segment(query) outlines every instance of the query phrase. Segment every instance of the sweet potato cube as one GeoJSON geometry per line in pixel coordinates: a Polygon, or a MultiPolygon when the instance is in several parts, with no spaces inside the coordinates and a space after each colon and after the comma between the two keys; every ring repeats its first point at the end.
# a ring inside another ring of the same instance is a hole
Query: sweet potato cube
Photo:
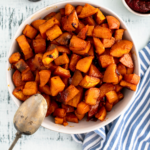
{"type": "Polygon", "coordinates": [[[105,17],[101,11],[100,10],[99,8],[97,12],[94,16],[97,24],[100,24],[104,22],[105,21],[105,17]]]}
{"type": "Polygon", "coordinates": [[[46,35],[48,40],[52,41],[58,37],[62,34],[62,32],[59,26],[58,25],[54,25],[53,27],[46,31],[46,35]]]}
{"type": "Polygon", "coordinates": [[[36,54],[33,62],[36,66],[37,69],[40,70],[46,69],[46,65],[45,67],[42,61],[43,57],[43,54],[41,53],[37,53],[39,54],[36,54]]]}
{"type": "Polygon", "coordinates": [[[21,54],[19,52],[15,52],[17,53],[13,53],[10,57],[9,60],[10,64],[11,64],[15,63],[19,61],[21,57],[21,54]]]}
{"type": "Polygon", "coordinates": [[[46,22],[46,20],[40,19],[34,21],[30,24],[37,30],[39,30],[39,26],[44,23],[46,22]]]}
{"type": "Polygon", "coordinates": [[[124,54],[119,60],[122,64],[129,68],[133,68],[134,66],[133,61],[130,55],[131,54],[124,54]]]}
{"type": "Polygon", "coordinates": [[[111,83],[118,82],[118,77],[116,71],[116,64],[110,64],[106,69],[104,73],[103,82],[111,83]]]}
{"type": "Polygon", "coordinates": [[[42,61],[45,66],[49,65],[52,61],[58,57],[59,53],[57,49],[56,48],[52,50],[45,53],[44,54],[42,60],[42,61]]]}
{"type": "Polygon", "coordinates": [[[94,44],[96,51],[97,54],[100,55],[103,53],[104,53],[105,49],[104,45],[102,43],[99,38],[93,37],[94,44]]]}
{"type": "Polygon", "coordinates": [[[99,97],[100,93],[100,92],[99,88],[92,88],[88,89],[85,93],[85,103],[89,105],[96,105],[96,102],[99,97]]]}
{"type": "Polygon", "coordinates": [[[55,64],[59,66],[60,65],[68,64],[69,63],[69,59],[66,53],[62,53],[64,54],[58,57],[54,60],[55,64]]]}
{"type": "Polygon", "coordinates": [[[66,113],[73,112],[74,112],[74,107],[68,105],[62,104],[62,106],[61,104],[62,108],[66,110],[66,113]]]}
{"type": "Polygon", "coordinates": [[[45,39],[35,39],[35,41],[34,39],[32,43],[34,51],[36,53],[44,53],[46,50],[46,43],[45,39]]]}
{"type": "Polygon", "coordinates": [[[57,107],[58,109],[58,105],[53,99],[50,104],[50,106],[47,111],[46,117],[53,113],[54,112],[57,107]]]}
{"type": "Polygon", "coordinates": [[[78,15],[81,13],[83,6],[79,5],[76,7],[77,16],[78,15]]]}
{"type": "Polygon", "coordinates": [[[90,106],[89,105],[82,101],[82,102],[79,103],[77,107],[77,110],[76,110],[78,114],[82,115],[87,113],[90,109],[90,106]]]}
{"type": "Polygon", "coordinates": [[[62,108],[56,108],[53,114],[53,116],[56,116],[62,118],[66,116],[66,110],[62,108]]]}
{"type": "Polygon", "coordinates": [[[93,77],[86,75],[81,81],[79,85],[84,88],[88,89],[89,88],[95,87],[100,81],[100,79],[98,78],[93,77]]]}
{"type": "Polygon", "coordinates": [[[103,76],[103,75],[95,65],[91,64],[88,75],[94,77],[98,78],[102,78],[103,76]]]}
{"type": "Polygon", "coordinates": [[[120,92],[117,93],[118,97],[119,100],[123,99],[124,95],[120,92]]]}
{"type": "Polygon", "coordinates": [[[118,92],[121,90],[122,90],[123,87],[118,84],[116,85],[115,86],[115,91],[118,92]]]}
{"type": "Polygon", "coordinates": [[[82,72],[87,73],[91,65],[93,58],[93,56],[88,56],[90,57],[86,57],[81,59],[77,62],[76,69],[80,70],[82,72]]]}
{"type": "Polygon", "coordinates": [[[140,80],[140,76],[139,76],[135,74],[125,74],[124,76],[124,80],[130,83],[137,85],[138,84],[140,80]]]}
{"type": "Polygon", "coordinates": [[[114,64],[115,62],[113,56],[109,55],[103,55],[99,56],[99,61],[103,69],[104,68],[105,68],[109,66],[110,64],[114,64]]]}
{"type": "Polygon", "coordinates": [[[85,25],[82,21],[79,20],[78,26],[76,30],[74,31],[77,33],[79,33],[82,28],[86,26],[85,25]]]}
{"type": "Polygon", "coordinates": [[[84,20],[85,24],[95,26],[96,25],[95,21],[92,16],[91,16],[84,18],[84,20]]]}
{"type": "Polygon", "coordinates": [[[56,96],[58,93],[63,91],[65,87],[65,85],[59,76],[55,76],[51,78],[50,81],[50,91],[52,96],[56,96]]]}
{"type": "Polygon", "coordinates": [[[51,71],[49,70],[42,70],[39,72],[40,80],[40,85],[41,87],[48,83],[49,80],[51,75],[51,71]]]}
{"type": "Polygon", "coordinates": [[[57,75],[63,77],[70,78],[71,76],[70,71],[63,68],[59,66],[55,69],[54,74],[55,75],[57,75]]]}
{"type": "Polygon", "coordinates": [[[33,53],[31,48],[25,36],[23,35],[19,36],[16,40],[18,42],[19,46],[20,47],[22,52],[23,52],[25,59],[26,60],[32,57],[33,57],[33,53]]]}
{"type": "Polygon", "coordinates": [[[15,88],[12,93],[15,97],[22,101],[24,101],[29,97],[25,95],[23,93],[23,86],[19,86],[15,88]]]}
{"type": "Polygon", "coordinates": [[[13,75],[12,80],[13,78],[13,82],[16,87],[25,85],[25,83],[26,82],[22,81],[21,73],[17,70],[16,70],[13,75]]]}
{"type": "Polygon", "coordinates": [[[127,70],[125,66],[123,64],[119,63],[117,66],[117,71],[118,69],[119,74],[124,75],[126,74],[127,70]]]}
{"type": "Polygon", "coordinates": [[[34,72],[37,68],[37,67],[34,61],[34,58],[31,58],[27,60],[26,63],[29,67],[32,72],[34,72]]]}
{"type": "Polygon", "coordinates": [[[34,39],[37,34],[38,31],[34,28],[31,26],[27,24],[24,29],[23,32],[23,34],[27,37],[31,39],[34,39]]]}
{"type": "Polygon", "coordinates": [[[77,113],[77,111],[75,111],[75,114],[79,120],[82,120],[84,118],[85,114],[81,114],[83,115],[77,113]]]}
{"type": "Polygon", "coordinates": [[[134,71],[134,67],[132,68],[126,68],[126,74],[132,74],[134,71]]]}
{"type": "Polygon", "coordinates": [[[104,120],[106,117],[107,111],[106,113],[106,109],[103,105],[95,116],[97,118],[101,121],[105,121],[104,120]]]}
{"type": "Polygon", "coordinates": [[[65,7],[65,14],[67,17],[70,13],[71,14],[72,11],[75,10],[75,7],[70,4],[66,4],[65,7]]]}
{"type": "Polygon", "coordinates": [[[43,18],[46,20],[46,21],[50,19],[56,15],[56,12],[52,12],[50,13],[43,18]]]}
{"type": "Polygon", "coordinates": [[[67,113],[66,118],[67,121],[71,122],[78,123],[78,119],[76,115],[73,113],[67,113]]]}
{"type": "Polygon", "coordinates": [[[114,103],[109,103],[107,100],[105,106],[107,112],[110,112],[112,110],[113,104],[114,103]]]}
{"type": "Polygon", "coordinates": [[[88,28],[90,26],[87,25],[81,29],[77,36],[77,37],[82,39],[85,40],[87,34],[88,28]]]}
{"type": "Polygon", "coordinates": [[[79,91],[74,85],[70,85],[66,90],[65,88],[65,91],[63,91],[61,96],[61,100],[66,103],[68,102],[76,96],[79,92],[79,91]]]}
{"type": "Polygon", "coordinates": [[[78,16],[79,18],[83,18],[91,16],[96,13],[97,13],[98,9],[99,8],[94,8],[94,7],[88,4],[85,4],[81,11],[81,12],[78,16]]]}
{"type": "Polygon", "coordinates": [[[23,94],[26,95],[32,95],[36,94],[38,90],[37,83],[38,82],[32,81],[28,81],[30,82],[26,82],[26,83],[23,90],[23,94]]]}
{"type": "Polygon", "coordinates": [[[89,119],[95,115],[97,113],[99,106],[100,101],[98,101],[97,100],[96,105],[94,105],[90,106],[90,110],[88,112],[88,119],[89,119]]]}
{"type": "Polygon", "coordinates": [[[50,87],[47,85],[43,85],[45,86],[40,87],[42,86],[39,86],[39,91],[42,93],[44,93],[48,95],[51,95],[50,87]]]}
{"type": "Polygon", "coordinates": [[[93,34],[93,32],[94,26],[88,26],[88,29],[86,35],[88,36],[92,36],[93,34]]]}
{"type": "Polygon", "coordinates": [[[96,26],[93,30],[93,36],[99,38],[110,39],[112,37],[112,33],[110,29],[108,28],[103,27],[99,26],[96,26]]]}
{"type": "Polygon", "coordinates": [[[55,124],[63,124],[64,119],[59,117],[55,117],[55,124]]]}
{"type": "Polygon", "coordinates": [[[22,75],[22,81],[26,81],[24,82],[30,81],[34,81],[34,77],[31,71],[30,70],[26,72],[23,72],[22,75]]]}
{"type": "Polygon", "coordinates": [[[106,16],[107,21],[110,29],[119,29],[120,25],[120,21],[116,18],[112,16],[106,16]]]}
{"type": "Polygon", "coordinates": [[[115,38],[113,37],[110,38],[112,39],[102,39],[102,42],[105,48],[111,48],[112,46],[112,44],[113,46],[115,42],[115,38]]]}
{"type": "Polygon", "coordinates": [[[115,32],[114,37],[116,41],[121,40],[122,40],[123,34],[125,30],[123,29],[117,29],[119,30],[115,30],[115,32]]]}
{"type": "Polygon", "coordinates": [[[107,93],[106,92],[106,97],[109,103],[113,103],[118,100],[118,97],[116,92],[115,91],[111,91],[107,93]]]}
{"type": "Polygon", "coordinates": [[[74,74],[71,80],[71,84],[75,86],[78,86],[81,81],[83,78],[82,73],[80,71],[76,70],[74,73],[74,74]]]}
{"type": "Polygon", "coordinates": [[[111,55],[115,57],[120,57],[124,55],[125,54],[129,53],[133,46],[133,43],[130,41],[126,40],[122,40],[116,43],[111,47],[110,54],[111,55]]]}
{"type": "Polygon", "coordinates": [[[120,82],[120,85],[123,87],[125,87],[131,90],[136,91],[136,85],[129,83],[123,80],[120,82]]]}

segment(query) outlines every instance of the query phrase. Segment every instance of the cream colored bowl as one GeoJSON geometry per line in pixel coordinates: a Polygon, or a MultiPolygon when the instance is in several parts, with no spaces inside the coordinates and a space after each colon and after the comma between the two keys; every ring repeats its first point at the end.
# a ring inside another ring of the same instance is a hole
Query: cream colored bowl
{"type": "MultiPolygon", "coordinates": [[[[48,129],[60,132],[71,134],[79,133],[83,133],[91,131],[104,126],[108,124],[118,117],[119,116],[127,109],[134,99],[136,93],[127,89],[125,90],[124,91],[124,99],[114,106],[111,112],[108,113],[106,118],[103,122],[97,121],[98,122],[89,121],[87,122],[85,117],[81,122],[77,123],[73,123],[69,122],[69,125],[65,127],[62,125],[58,125],[54,123],[54,119],[50,116],[46,118],[45,119],[42,124],[42,126],[48,129]]],[[[12,41],[9,52],[8,57],[9,58],[14,52],[19,51],[19,48],[17,43],[15,39],[20,35],[21,35],[24,28],[26,24],[30,24],[35,20],[41,18],[42,18],[48,14],[53,11],[57,11],[61,8],[64,8],[67,3],[74,5],[72,6],[83,5],[86,3],[88,3],[96,7],[100,7],[101,11],[106,15],[111,15],[119,19],[121,23],[121,28],[127,29],[126,30],[124,35],[124,39],[127,39],[133,42],[134,45],[132,50],[133,54],[133,58],[135,66],[135,73],[139,75],[139,69],[140,71],[139,63],[138,52],[136,48],[135,43],[130,33],[131,33],[128,28],[119,16],[112,11],[107,8],[101,6],[101,5],[86,1],[82,1],[82,2],[78,0],[79,1],[67,1],[56,3],[46,7],[35,13],[29,17],[21,24],[16,33],[12,41]]],[[[9,62],[7,62],[7,79],[8,89],[11,97],[15,103],[18,107],[21,105],[21,101],[16,98],[12,93],[15,87],[14,86],[12,79],[12,77],[14,70],[8,68],[12,68],[9,62]]]]}

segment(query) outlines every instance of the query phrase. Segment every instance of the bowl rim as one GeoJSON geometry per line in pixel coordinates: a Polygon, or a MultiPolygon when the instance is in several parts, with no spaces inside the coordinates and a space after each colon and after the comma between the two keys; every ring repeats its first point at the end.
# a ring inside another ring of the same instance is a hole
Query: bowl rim
{"type": "MultiPolygon", "coordinates": [[[[55,3],[54,3],[43,8],[37,11],[25,19],[21,24],[14,35],[13,36],[12,42],[11,42],[8,54],[7,55],[6,72],[7,80],[7,84],[8,86],[9,85],[9,81],[10,77],[8,72],[9,64],[9,59],[11,52],[11,51],[14,41],[16,41],[16,36],[20,30],[19,30],[23,25],[24,27],[24,22],[29,19],[35,17],[33,16],[47,9],[48,8],[52,7],[56,7],[58,5],[70,3],[77,2],[87,3],[91,5],[96,5],[98,7],[103,8],[107,10],[117,17],[119,20],[119,21],[123,23],[130,36],[132,41],[135,48],[135,49],[137,60],[138,76],[140,73],[140,64],[139,57],[136,45],[135,44],[135,40],[134,40],[130,30],[127,26],[125,22],[112,10],[99,4],[98,2],[93,2],[86,0],[78,1],[80,0],[75,0],[69,1],[71,0],[65,0],[67,1],[62,1],[55,3]]],[[[76,134],[85,133],[96,130],[97,129],[101,127],[103,127],[115,120],[117,118],[127,110],[133,101],[135,97],[136,91],[135,91],[130,100],[128,104],[124,107],[122,111],[121,111],[115,116],[110,119],[109,120],[108,122],[107,120],[102,122],[101,123],[101,124],[96,126],[89,129],[90,128],[81,130],[83,131],[78,131],[74,130],[68,131],[62,129],[60,130],[48,128],[43,122],[41,126],[53,131],[55,131],[68,134],[76,134]]],[[[19,106],[12,93],[11,87],[7,86],[10,95],[12,99],[18,107],[20,107],[19,106]]],[[[19,101],[18,98],[17,100],[19,101]]],[[[137,87],[138,89],[138,86],[137,87]]]]}
{"type": "Polygon", "coordinates": [[[146,14],[143,14],[135,11],[130,8],[125,1],[126,0],[122,0],[122,2],[126,8],[127,9],[132,13],[138,16],[141,16],[146,17],[150,16],[150,13],[146,14]]]}

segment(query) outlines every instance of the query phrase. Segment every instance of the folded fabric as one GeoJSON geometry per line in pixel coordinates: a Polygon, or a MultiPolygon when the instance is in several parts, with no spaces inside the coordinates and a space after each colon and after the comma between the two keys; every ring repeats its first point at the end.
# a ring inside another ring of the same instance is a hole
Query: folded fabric
{"type": "Polygon", "coordinates": [[[126,112],[119,117],[111,123],[104,127],[103,127],[91,132],[83,134],[76,134],[72,135],[73,139],[77,142],[83,144],[83,150],[150,150],[150,43],[149,41],[148,45],[139,52],[141,69],[140,72],[141,79],[136,94],[135,99],[126,112]]]}

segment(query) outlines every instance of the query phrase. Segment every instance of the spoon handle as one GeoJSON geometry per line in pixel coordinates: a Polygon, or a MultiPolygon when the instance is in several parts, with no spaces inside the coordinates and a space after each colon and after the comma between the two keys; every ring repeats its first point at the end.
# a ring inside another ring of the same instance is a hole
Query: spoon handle
{"type": "Polygon", "coordinates": [[[22,133],[18,132],[17,131],[16,136],[13,142],[8,150],[12,150],[15,145],[17,142],[20,137],[21,139],[21,134],[22,133]]]}

